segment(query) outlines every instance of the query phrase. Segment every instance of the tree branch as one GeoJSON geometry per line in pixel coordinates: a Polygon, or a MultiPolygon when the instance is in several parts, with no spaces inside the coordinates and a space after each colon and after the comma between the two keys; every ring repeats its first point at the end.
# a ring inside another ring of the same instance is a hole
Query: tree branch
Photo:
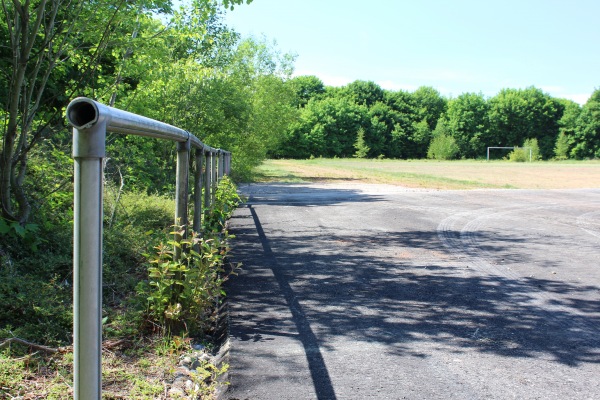
{"type": "Polygon", "coordinates": [[[15,337],[7,339],[0,343],[0,349],[8,346],[13,343],[21,344],[33,349],[55,354],[56,353],[64,353],[70,350],[68,347],[63,347],[55,348],[37,344],[15,337]]]}

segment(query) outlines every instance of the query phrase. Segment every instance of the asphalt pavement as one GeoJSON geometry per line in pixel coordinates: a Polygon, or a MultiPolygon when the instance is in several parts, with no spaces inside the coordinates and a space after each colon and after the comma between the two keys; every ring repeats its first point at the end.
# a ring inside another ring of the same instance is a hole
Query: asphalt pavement
{"type": "Polygon", "coordinates": [[[231,219],[230,230],[235,235],[233,257],[244,264],[241,273],[229,282],[230,326],[230,388],[223,398],[233,400],[340,399],[600,399],[600,189],[564,190],[500,190],[438,191],[340,182],[333,184],[254,184],[239,188],[249,199],[231,219]]]}

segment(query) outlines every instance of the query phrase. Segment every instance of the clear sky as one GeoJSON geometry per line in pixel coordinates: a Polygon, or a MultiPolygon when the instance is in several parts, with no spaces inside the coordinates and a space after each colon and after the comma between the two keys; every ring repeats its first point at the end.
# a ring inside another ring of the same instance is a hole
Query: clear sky
{"type": "Polygon", "coordinates": [[[491,98],[503,88],[523,88],[534,85],[555,97],[569,98],[583,104],[600,83],[600,0],[315,0],[253,0],[252,4],[238,6],[226,16],[226,24],[244,36],[265,37],[269,40],[276,40],[280,50],[297,54],[295,75],[317,75],[326,85],[341,86],[358,79],[374,81],[386,89],[411,91],[421,86],[432,86],[446,96],[456,96],[466,92],[481,92],[491,98]]]}

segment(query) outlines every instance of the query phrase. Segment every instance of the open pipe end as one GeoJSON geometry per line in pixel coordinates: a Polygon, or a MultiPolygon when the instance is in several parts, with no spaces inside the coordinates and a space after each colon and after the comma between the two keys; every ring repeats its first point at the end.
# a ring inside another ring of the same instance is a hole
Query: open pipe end
{"type": "Polygon", "coordinates": [[[93,100],[86,98],[78,98],[71,101],[66,110],[67,119],[72,126],[77,129],[84,129],[92,127],[98,120],[99,116],[99,112],[97,106],[93,100]]]}

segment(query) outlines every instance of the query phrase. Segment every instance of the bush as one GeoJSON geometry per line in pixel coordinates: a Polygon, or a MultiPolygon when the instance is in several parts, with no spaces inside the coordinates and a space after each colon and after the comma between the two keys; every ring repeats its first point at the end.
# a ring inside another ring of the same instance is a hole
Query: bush
{"type": "Polygon", "coordinates": [[[531,155],[531,161],[536,161],[541,160],[540,150],[537,137],[532,139],[526,139],[523,145],[529,160],[529,155],[531,155]],[[531,150],[531,153],[529,153],[529,150],[531,150]],[[528,147],[529,149],[526,148],[528,147]]]}
{"type": "Polygon", "coordinates": [[[180,242],[169,241],[156,247],[157,253],[148,266],[149,281],[139,284],[137,288],[138,294],[147,300],[147,314],[149,318],[162,326],[166,332],[174,334],[201,334],[208,331],[214,321],[218,298],[224,294],[222,286],[232,272],[225,270],[225,258],[229,251],[227,243],[231,236],[225,235],[221,238],[213,238],[207,239],[200,237],[195,233],[191,233],[191,237],[180,242]],[[181,259],[174,259],[175,248],[181,249],[181,259]]]}
{"type": "Polygon", "coordinates": [[[512,162],[525,162],[529,161],[529,149],[517,148],[515,148],[512,152],[508,154],[508,160],[512,162]]]}
{"type": "Polygon", "coordinates": [[[430,143],[427,154],[427,157],[431,159],[442,160],[450,160],[455,158],[458,153],[459,149],[454,138],[445,134],[441,134],[441,135],[434,137],[430,143]]]}
{"type": "MultiPolygon", "coordinates": [[[[213,325],[220,296],[225,294],[222,288],[224,283],[239,266],[226,268],[226,258],[229,252],[228,241],[233,237],[227,233],[225,226],[227,221],[241,200],[234,184],[225,176],[219,183],[215,196],[215,201],[212,207],[206,211],[203,223],[203,233],[188,231],[188,238],[179,242],[170,240],[155,247],[156,255],[149,260],[148,269],[148,280],[137,285],[138,302],[145,303],[145,314],[149,320],[161,326],[164,331],[173,334],[191,334],[195,335],[204,333],[213,325]]],[[[176,232],[170,232],[176,236],[183,237],[186,232],[180,229],[176,232]]]]}
{"type": "Polygon", "coordinates": [[[565,160],[569,158],[569,154],[570,148],[569,141],[567,135],[562,131],[558,136],[555,145],[554,152],[556,160],[565,160]]]}
{"type": "Polygon", "coordinates": [[[241,199],[237,192],[237,188],[228,176],[224,176],[219,182],[215,195],[215,200],[213,205],[210,209],[206,209],[203,224],[203,231],[208,234],[221,233],[225,228],[225,224],[241,201],[241,199]]]}
{"type": "Polygon", "coordinates": [[[514,162],[519,162],[536,161],[541,159],[539,146],[536,138],[525,140],[523,147],[518,147],[513,150],[508,156],[508,160],[514,162]]]}
{"type": "MultiPolygon", "coordinates": [[[[227,177],[219,183],[214,206],[205,214],[203,238],[192,236],[180,245],[187,250],[195,246],[196,251],[186,251],[179,262],[171,260],[173,246],[164,239],[173,223],[174,213],[174,199],[137,192],[120,192],[108,184],[105,191],[103,274],[103,290],[104,314],[108,321],[103,326],[106,336],[115,337],[139,333],[151,314],[152,319],[177,329],[184,327],[199,333],[210,325],[216,297],[221,296],[221,286],[231,272],[227,270],[224,260],[228,252],[227,241],[231,238],[225,231],[226,221],[240,201],[235,187],[227,177]],[[156,302],[149,311],[148,297],[165,294],[165,287],[159,288],[156,284],[173,281],[169,288],[180,297],[168,296],[177,302],[167,303],[163,311],[156,302]],[[152,264],[148,266],[149,255],[161,240],[167,244],[158,246],[152,264]],[[174,279],[170,274],[174,271],[183,273],[174,279]],[[138,294],[140,288],[147,294],[142,299],[138,294]],[[181,304],[181,312],[176,304],[181,304]]],[[[0,339],[16,336],[32,342],[55,346],[67,344],[71,341],[72,327],[72,278],[72,226],[69,215],[58,214],[44,220],[53,222],[21,227],[3,220],[0,227],[0,339]]]]}

